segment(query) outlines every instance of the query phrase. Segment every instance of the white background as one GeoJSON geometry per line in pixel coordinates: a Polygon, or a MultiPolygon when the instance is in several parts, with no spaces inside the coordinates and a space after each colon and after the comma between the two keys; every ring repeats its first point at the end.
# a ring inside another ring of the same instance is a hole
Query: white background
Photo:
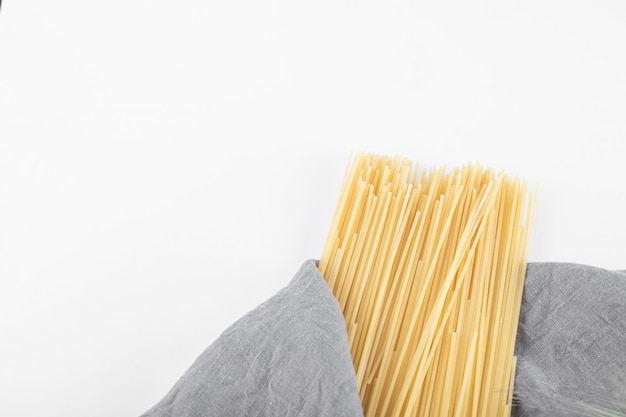
{"type": "Polygon", "coordinates": [[[626,4],[622,1],[531,0],[527,1],[272,1],[4,0],[0,17],[0,413],[4,416],[137,416],[159,400],[202,350],[230,324],[287,283],[305,259],[319,258],[350,152],[362,150],[406,156],[426,167],[443,164],[450,167],[474,161],[519,175],[540,188],[530,261],[574,261],[609,268],[626,268],[626,202],[624,157],[626,153],[626,4]]]}

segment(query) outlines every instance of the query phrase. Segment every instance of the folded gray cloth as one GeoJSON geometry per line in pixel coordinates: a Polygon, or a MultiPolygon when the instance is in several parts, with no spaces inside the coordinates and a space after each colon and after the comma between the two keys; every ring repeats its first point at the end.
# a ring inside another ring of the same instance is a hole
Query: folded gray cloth
{"type": "Polygon", "coordinates": [[[626,274],[584,265],[561,263],[532,263],[528,265],[516,345],[518,360],[515,384],[515,406],[511,415],[518,417],[529,416],[601,416],[626,415],[626,274]]]}
{"type": "MultiPolygon", "coordinates": [[[[271,416],[362,416],[355,374],[350,356],[344,320],[338,304],[318,270],[314,260],[308,260],[286,287],[235,323],[207,348],[164,398],[142,417],[271,416]]],[[[552,263],[540,263],[528,265],[516,350],[518,365],[516,377],[514,416],[595,416],[626,415],[626,274],[580,265],[552,263]]]]}
{"type": "Polygon", "coordinates": [[[309,416],[363,416],[342,313],[337,301],[321,276],[313,259],[305,262],[290,283],[274,296],[243,317],[226,330],[215,342],[208,347],[161,401],[142,416],[146,417],[178,417],[309,416]]]}

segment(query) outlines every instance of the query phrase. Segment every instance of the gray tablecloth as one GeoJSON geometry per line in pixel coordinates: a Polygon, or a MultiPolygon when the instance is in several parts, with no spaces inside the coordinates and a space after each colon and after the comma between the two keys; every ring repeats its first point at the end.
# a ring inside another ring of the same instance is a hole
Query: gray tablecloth
{"type": "Polygon", "coordinates": [[[626,415],[626,274],[583,265],[559,263],[532,263],[528,265],[516,347],[518,366],[515,384],[516,405],[512,414],[516,416],[565,416],[626,415]]]}
{"type": "MultiPolygon", "coordinates": [[[[145,413],[142,417],[269,416],[362,416],[355,376],[349,352],[343,317],[338,304],[316,267],[314,259],[304,263],[291,282],[273,297],[237,321],[206,349],[161,401],[145,413]]],[[[626,415],[626,274],[582,265],[554,263],[535,263],[528,267],[516,349],[518,368],[516,378],[514,416],[626,415]]]]}

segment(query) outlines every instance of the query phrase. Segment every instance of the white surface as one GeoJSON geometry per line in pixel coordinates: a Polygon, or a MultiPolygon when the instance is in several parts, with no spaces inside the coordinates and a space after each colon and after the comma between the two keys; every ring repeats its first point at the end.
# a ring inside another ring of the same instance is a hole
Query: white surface
{"type": "Polygon", "coordinates": [[[553,1],[430,2],[430,6],[407,1],[236,2],[115,0],[106,2],[21,0],[3,2],[0,18],[0,412],[4,416],[137,416],[161,398],[197,355],[231,323],[286,284],[304,260],[319,257],[350,151],[362,150],[407,156],[427,166],[475,161],[516,174],[540,186],[530,261],[574,261],[610,268],[625,268],[626,206],[624,157],[626,148],[626,4],[621,1],[553,1]]]}

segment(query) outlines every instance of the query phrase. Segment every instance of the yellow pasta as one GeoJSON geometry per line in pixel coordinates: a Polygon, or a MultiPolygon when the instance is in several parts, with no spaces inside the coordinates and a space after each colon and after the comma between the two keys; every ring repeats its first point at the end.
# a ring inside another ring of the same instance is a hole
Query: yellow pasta
{"type": "Polygon", "coordinates": [[[478,165],[469,165],[447,172],[442,168],[419,172],[406,158],[359,153],[349,165],[328,235],[318,267],[337,299],[344,314],[360,395],[366,416],[510,416],[516,360],[513,355],[521,302],[534,201],[525,183],[504,173],[497,174],[478,165]]]}

